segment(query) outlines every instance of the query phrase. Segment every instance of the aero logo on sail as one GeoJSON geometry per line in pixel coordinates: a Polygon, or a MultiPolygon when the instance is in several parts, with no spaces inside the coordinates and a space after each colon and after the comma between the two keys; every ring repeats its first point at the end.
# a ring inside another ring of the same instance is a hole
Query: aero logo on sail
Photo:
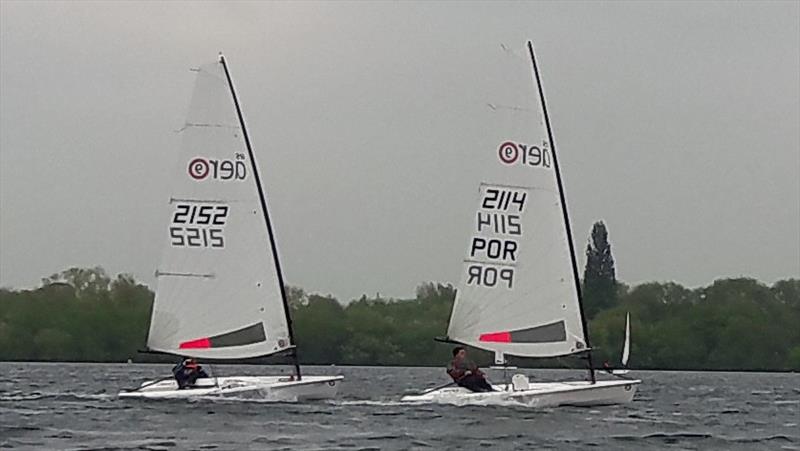
{"type": "Polygon", "coordinates": [[[498,151],[498,156],[501,162],[507,165],[520,164],[534,167],[539,166],[547,168],[551,167],[551,156],[546,141],[541,147],[508,141],[506,141],[499,146],[498,151]]]}
{"type": "Polygon", "coordinates": [[[237,153],[235,160],[226,159],[220,160],[211,159],[203,157],[197,157],[191,160],[188,165],[188,173],[194,180],[201,181],[209,178],[217,180],[244,180],[247,175],[247,169],[244,161],[244,155],[237,153]]]}

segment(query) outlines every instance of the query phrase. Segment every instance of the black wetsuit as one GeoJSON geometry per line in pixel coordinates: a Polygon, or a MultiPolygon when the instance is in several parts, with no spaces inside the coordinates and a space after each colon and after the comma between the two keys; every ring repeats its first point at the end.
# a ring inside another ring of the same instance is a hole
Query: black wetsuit
{"type": "Polygon", "coordinates": [[[208,377],[208,374],[199,365],[195,364],[192,366],[187,366],[185,362],[181,362],[172,369],[172,371],[178,385],[179,389],[189,388],[194,385],[199,378],[208,377]]]}
{"type": "Polygon", "coordinates": [[[451,363],[447,371],[456,384],[469,390],[475,392],[489,392],[494,390],[486,380],[483,374],[473,362],[463,359],[454,358],[451,363]]]}

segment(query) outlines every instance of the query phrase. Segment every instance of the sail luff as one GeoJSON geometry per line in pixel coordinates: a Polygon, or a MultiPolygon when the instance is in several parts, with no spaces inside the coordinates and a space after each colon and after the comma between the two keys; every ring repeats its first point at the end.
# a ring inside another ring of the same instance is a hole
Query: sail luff
{"type": "MultiPolygon", "coordinates": [[[[289,340],[293,346],[295,343],[292,321],[281,268],[278,254],[265,194],[261,181],[260,176],[242,112],[226,60],[224,56],[220,53],[219,60],[223,67],[231,94],[235,107],[250,160],[255,182],[256,183],[263,215],[269,238],[271,251],[275,266],[288,329],[289,340]]],[[[301,375],[299,363],[297,357],[296,346],[292,352],[294,366],[297,378],[300,379],[301,375]]]]}
{"type": "Polygon", "coordinates": [[[587,348],[587,356],[591,381],[595,383],[595,376],[592,358],[591,344],[583,306],[583,299],[575,251],[564,190],[557,157],[557,153],[546,105],[544,93],[532,42],[530,39],[527,43],[532,63],[533,70],[542,108],[546,129],[551,149],[554,169],[560,198],[570,255],[572,264],[573,274],[577,296],[585,343],[587,348]]]}

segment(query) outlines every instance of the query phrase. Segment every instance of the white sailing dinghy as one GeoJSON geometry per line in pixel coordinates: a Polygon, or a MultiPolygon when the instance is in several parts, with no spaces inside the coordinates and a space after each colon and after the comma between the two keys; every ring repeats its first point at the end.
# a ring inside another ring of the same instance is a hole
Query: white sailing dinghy
{"type": "Polygon", "coordinates": [[[183,398],[224,395],[247,396],[254,395],[282,401],[328,398],[335,396],[343,376],[302,376],[294,345],[291,320],[276,246],[262,184],[239,104],[225,59],[220,54],[219,61],[196,68],[197,77],[183,137],[176,178],[169,202],[171,214],[166,232],[167,244],[161,265],[156,273],[158,282],[147,343],[148,351],[207,360],[249,359],[285,352],[294,358],[294,373],[290,376],[230,376],[199,379],[194,388],[179,390],[172,377],[142,383],[140,387],[119,393],[122,398],[183,398]]]}
{"type": "Polygon", "coordinates": [[[589,368],[588,379],[570,382],[534,382],[522,374],[514,375],[510,383],[494,384],[495,392],[475,393],[453,384],[402,397],[402,401],[481,405],[499,402],[516,402],[535,407],[565,405],[598,405],[631,402],[640,380],[596,380],[585,319],[582,311],[579,278],[560,173],[533,46],[529,40],[525,52],[516,52],[502,45],[500,54],[482,59],[488,67],[485,77],[498,92],[479,117],[487,127],[476,142],[476,153],[469,156],[481,162],[481,181],[478,187],[478,208],[471,221],[471,237],[445,340],[494,352],[496,364],[505,365],[507,355],[536,358],[548,358],[577,354],[586,356],[589,368]],[[520,106],[519,93],[525,94],[520,106]],[[529,77],[532,65],[533,83],[529,77]]]}
{"type": "Polygon", "coordinates": [[[626,319],[625,332],[623,348],[621,359],[622,369],[613,369],[610,374],[619,375],[625,375],[629,373],[629,369],[627,367],[630,355],[630,313],[626,313],[626,319]]]}

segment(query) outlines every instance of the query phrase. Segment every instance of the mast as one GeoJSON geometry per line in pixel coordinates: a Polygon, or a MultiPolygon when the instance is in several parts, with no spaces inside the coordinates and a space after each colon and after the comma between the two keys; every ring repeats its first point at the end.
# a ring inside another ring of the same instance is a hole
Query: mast
{"type": "Polygon", "coordinates": [[[290,342],[294,345],[291,355],[297,380],[301,380],[301,374],[294,337],[291,316],[285,289],[283,277],[267,205],[265,194],[261,184],[260,177],[246,127],[244,119],[231,77],[224,57],[220,52],[219,61],[223,67],[233,100],[241,128],[248,153],[258,192],[263,215],[265,219],[266,226],[272,254],[277,274],[286,319],[290,342]]]}
{"type": "Polygon", "coordinates": [[[542,85],[533,47],[532,42],[528,40],[527,44],[531,58],[532,64],[545,122],[547,132],[553,157],[553,162],[562,209],[568,243],[569,247],[574,279],[584,336],[586,341],[589,376],[592,383],[596,382],[592,358],[592,354],[588,330],[583,305],[583,300],[577,263],[564,191],[557,158],[557,154],[548,114],[542,85]]]}

